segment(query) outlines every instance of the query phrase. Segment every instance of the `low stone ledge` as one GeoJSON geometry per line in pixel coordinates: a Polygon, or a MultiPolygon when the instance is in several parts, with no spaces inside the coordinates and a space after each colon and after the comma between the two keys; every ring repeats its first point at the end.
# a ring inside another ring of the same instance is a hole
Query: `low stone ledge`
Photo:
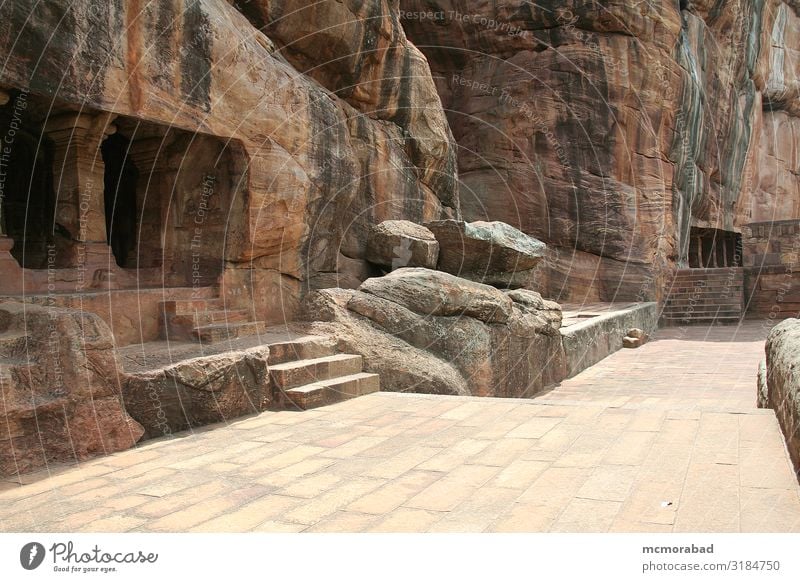
{"type": "Polygon", "coordinates": [[[653,301],[634,305],[626,308],[589,318],[585,321],[561,328],[561,333],[567,369],[567,377],[574,376],[605,358],[623,347],[623,339],[631,328],[641,329],[648,335],[658,328],[657,304],[653,301]]]}

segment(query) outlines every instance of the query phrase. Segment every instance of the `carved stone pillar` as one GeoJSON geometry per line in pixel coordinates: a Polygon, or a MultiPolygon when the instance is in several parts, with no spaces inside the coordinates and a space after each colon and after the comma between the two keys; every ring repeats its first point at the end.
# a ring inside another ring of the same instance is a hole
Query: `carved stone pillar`
{"type": "MultiPolygon", "coordinates": [[[[22,269],[10,252],[14,245],[14,240],[7,236],[5,232],[5,222],[2,209],[0,206],[0,271],[6,276],[0,277],[0,292],[5,293],[18,293],[22,291],[22,269]]],[[[6,91],[0,88],[0,107],[8,104],[11,98],[10,94],[6,91]]],[[[0,154],[4,153],[1,150],[3,144],[0,144],[0,154]]]]}
{"type": "Polygon", "coordinates": [[[103,139],[116,131],[111,122],[115,116],[107,113],[91,114],[69,112],[52,116],[46,122],[44,130],[54,143],[54,159],[53,174],[57,192],[56,221],[68,234],[72,248],[62,253],[62,267],[107,267],[110,251],[107,242],[104,205],[104,165],[100,149],[103,139]]]}

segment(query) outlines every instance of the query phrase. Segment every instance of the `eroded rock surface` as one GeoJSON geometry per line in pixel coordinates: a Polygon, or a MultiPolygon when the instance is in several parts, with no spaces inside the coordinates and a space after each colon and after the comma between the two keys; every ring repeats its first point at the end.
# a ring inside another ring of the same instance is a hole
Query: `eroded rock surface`
{"type": "Polygon", "coordinates": [[[134,445],[143,435],[143,428],[124,411],[119,387],[118,368],[112,333],[97,315],[71,310],[45,307],[9,302],[0,303],[0,434],[0,475],[6,476],[33,470],[54,462],[74,462],[126,449],[134,445]]]}
{"type": "Polygon", "coordinates": [[[768,337],[766,345],[766,390],[761,379],[763,371],[759,370],[759,406],[774,409],[786,441],[788,450],[796,471],[800,475],[800,319],[787,319],[774,327],[768,337]]]}
{"type": "Polygon", "coordinates": [[[309,297],[306,306],[306,314],[315,333],[322,333],[336,337],[342,350],[363,355],[367,371],[381,373],[382,390],[486,396],[529,397],[564,377],[564,361],[560,335],[561,311],[557,304],[544,300],[536,292],[521,290],[507,292],[440,272],[423,269],[399,269],[384,277],[369,279],[357,290],[322,290],[309,297]]]}
{"type": "Polygon", "coordinates": [[[384,221],[371,229],[369,234],[366,257],[368,261],[391,270],[404,267],[413,267],[436,268],[439,252],[439,245],[431,231],[424,226],[407,221],[384,221]]]}
{"type": "Polygon", "coordinates": [[[147,438],[166,436],[189,428],[217,422],[227,421],[246,414],[260,412],[268,407],[271,397],[268,369],[269,346],[262,346],[243,350],[185,360],[160,369],[130,374],[124,381],[123,394],[126,409],[145,429],[147,438]]]}
{"type": "MultiPolygon", "coordinates": [[[[0,75],[0,88],[6,92],[27,88],[30,101],[44,100],[43,116],[50,101],[94,115],[101,130],[122,132],[144,119],[157,144],[168,128],[218,137],[230,147],[216,171],[230,170],[235,190],[222,208],[209,207],[224,218],[220,235],[202,237],[216,244],[216,264],[231,301],[253,306],[258,320],[281,321],[291,318],[304,289],[336,283],[339,274],[353,286],[369,274],[364,257],[369,227],[388,219],[404,219],[419,223],[459,214],[454,143],[425,58],[406,40],[394,3],[383,0],[308,3],[293,1],[158,0],[154,2],[24,1],[0,5],[0,44],[8,49],[0,75]]],[[[160,175],[153,178],[149,199],[158,202],[175,194],[160,175]]],[[[173,212],[189,209],[189,225],[200,200],[172,200],[173,212]]],[[[193,233],[184,216],[170,217],[169,232],[193,233]]],[[[153,145],[141,142],[131,151],[146,158],[153,145]]],[[[190,173],[185,179],[199,182],[204,178],[190,173]]],[[[142,161],[140,171],[153,165],[142,161]]]]}
{"type": "Polygon", "coordinates": [[[546,255],[546,245],[538,240],[505,223],[496,221],[491,222],[479,221],[468,223],[451,219],[431,222],[426,225],[433,233],[440,246],[438,268],[449,273],[475,281],[497,286],[511,288],[536,285],[534,269],[546,255]]]}

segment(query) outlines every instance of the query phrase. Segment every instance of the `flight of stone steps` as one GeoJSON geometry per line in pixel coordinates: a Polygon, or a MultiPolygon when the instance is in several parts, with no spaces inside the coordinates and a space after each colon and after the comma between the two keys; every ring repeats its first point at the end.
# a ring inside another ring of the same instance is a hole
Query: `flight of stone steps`
{"type": "MultiPolygon", "coordinates": [[[[246,310],[223,310],[220,299],[169,300],[162,303],[163,315],[162,338],[177,342],[198,341],[207,346],[211,353],[255,345],[269,345],[269,368],[272,408],[291,410],[305,410],[380,391],[380,376],[363,372],[364,360],[360,355],[336,353],[336,343],[331,337],[307,335],[277,339],[282,333],[268,329],[264,323],[250,321],[246,310]],[[214,346],[215,342],[226,340],[224,345],[214,346]],[[251,340],[247,336],[260,336],[251,340]]],[[[180,345],[170,351],[172,357],[197,357],[192,351],[186,351],[185,344],[182,350],[180,345]]]]}
{"type": "Polygon", "coordinates": [[[160,311],[162,315],[160,323],[160,338],[175,341],[195,341],[205,344],[263,333],[266,327],[265,322],[252,321],[250,312],[245,309],[226,309],[222,298],[202,298],[172,300],[161,302],[160,311]]]}
{"type": "Polygon", "coordinates": [[[664,325],[702,324],[719,323],[735,324],[743,318],[743,268],[695,268],[693,269],[682,269],[677,271],[666,296],[661,316],[664,325]]]}
{"type": "Polygon", "coordinates": [[[308,336],[301,339],[270,344],[269,369],[274,408],[306,410],[379,391],[380,387],[379,375],[363,372],[363,361],[361,355],[343,354],[335,354],[335,344],[327,338],[308,336]]]}

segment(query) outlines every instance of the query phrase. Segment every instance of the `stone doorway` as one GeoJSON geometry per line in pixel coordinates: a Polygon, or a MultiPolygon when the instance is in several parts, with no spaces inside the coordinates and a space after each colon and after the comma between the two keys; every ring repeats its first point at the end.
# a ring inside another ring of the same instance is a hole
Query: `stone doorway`
{"type": "Polygon", "coordinates": [[[226,249],[230,245],[238,247],[245,234],[243,221],[246,200],[248,156],[239,142],[98,111],[71,109],[21,91],[8,91],[0,104],[0,171],[0,248],[7,269],[21,269],[16,285],[4,285],[4,292],[21,292],[23,279],[26,293],[158,287],[193,287],[216,286],[227,262],[226,249]]]}
{"type": "Polygon", "coordinates": [[[107,239],[117,265],[123,268],[129,267],[135,264],[135,256],[131,256],[136,246],[137,203],[137,185],[139,174],[138,169],[129,155],[131,142],[121,134],[115,134],[108,137],[102,144],[101,149],[104,166],[104,204],[107,239]]]}
{"type": "Polygon", "coordinates": [[[0,211],[0,234],[10,238],[13,243],[10,252],[19,265],[25,268],[36,269],[47,268],[48,250],[52,248],[56,234],[54,220],[56,199],[53,174],[53,143],[42,133],[42,129],[32,117],[29,111],[27,96],[19,92],[11,94],[6,104],[0,107],[0,197],[2,204],[0,211]]]}
{"type": "Polygon", "coordinates": [[[717,268],[738,267],[742,266],[742,241],[741,234],[734,232],[717,229],[692,227],[690,232],[689,263],[689,268],[717,268]]]}

